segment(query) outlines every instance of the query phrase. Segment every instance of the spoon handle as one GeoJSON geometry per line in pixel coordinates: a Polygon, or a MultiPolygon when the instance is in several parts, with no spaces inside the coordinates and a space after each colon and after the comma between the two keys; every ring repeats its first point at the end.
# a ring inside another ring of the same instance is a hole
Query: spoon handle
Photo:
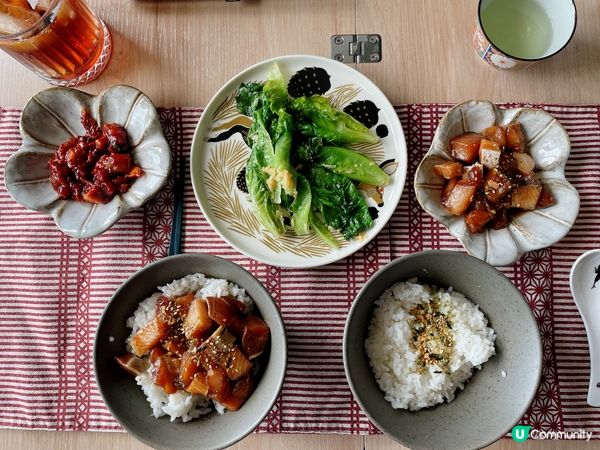
{"type": "Polygon", "coordinates": [[[600,331],[592,327],[585,323],[588,337],[590,354],[590,365],[591,367],[590,380],[588,392],[588,405],[596,407],[600,407],[600,356],[597,351],[600,351],[600,331]]]}
{"type": "Polygon", "coordinates": [[[590,378],[587,401],[590,406],[600,407],[600,290],[600,286],[596,286],[600,278],[600,249],[587,251],[574,261],[570,274],[570,288],[576,305],[584,323],[588,340],[590,356],[590,378]]]}

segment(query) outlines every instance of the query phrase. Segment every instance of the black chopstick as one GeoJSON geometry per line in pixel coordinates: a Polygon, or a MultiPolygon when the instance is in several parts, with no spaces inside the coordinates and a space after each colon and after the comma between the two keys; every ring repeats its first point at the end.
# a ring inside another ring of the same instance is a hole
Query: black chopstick
{"type": "Polygon", "coordinates": [[[185,176],[185,157],[180,154],[178,169],[175,170],[173,187],[174,195],[174,204],[172,224],[169,251],[169,256],[176,255],[181,253],[181,239],[183,215],[184,194],[185,176]]]}

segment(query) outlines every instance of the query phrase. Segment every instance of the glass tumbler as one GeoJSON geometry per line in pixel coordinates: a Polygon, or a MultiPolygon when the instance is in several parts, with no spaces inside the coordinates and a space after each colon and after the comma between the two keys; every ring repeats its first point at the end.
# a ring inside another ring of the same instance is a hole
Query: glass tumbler
{"type": "Polygon", "coordinates": [[[104,70],[110,58],[112,46],[109,30],[104,23],[89,7],[83,0],[1,0],[0,5],[0,48],[41,77],[52,84],[60,86],[74,86],[92,81],[104,70]]]}

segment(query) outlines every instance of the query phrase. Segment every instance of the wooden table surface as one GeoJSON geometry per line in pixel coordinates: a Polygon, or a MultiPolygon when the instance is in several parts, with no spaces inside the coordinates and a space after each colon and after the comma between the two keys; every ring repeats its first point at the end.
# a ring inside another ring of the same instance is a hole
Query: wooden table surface
{"type": "MultiPolygon", "coordinates": [[[[557,56],[519,72],[497,71],[480,62],[469,41],[478,0],[244,0],[229,4],[222,0],[88,0],[112,30],[114,49],[111,63],[98,81],[81,88],[94,94],[113,84],[126,83],[142,89],[160,106],[204,106],[222,84],[245,67],[266,58],[288,54],[309,54],[330,56],[330,35],[346,33],[378,33],[382,35],[383,59],[381,63],[357,65],[357,69],[369,76],[394,103],[457,102],[470,99],[488,99],[494,101],[524,101],[536,103],[600,104],[600,3],[596,0],[576,0],[578,12],[577,31],[569,46],[557,56]]],[[[1,430],[0,450],[41,449],[137,449],[148,448],[123,433],[90,433],[1,430]]],[[[309,450],[319,448],[352,450],[399,448],[385,436],[300,435],[252,435],[234,447],[243,450],[278,448],[309,450]]],[[[49,86],[2,52],[0,56],[0,106],[23,106],[30,96],[49,86]]],[[[534,442],[517,444],[510,440],[503,440],[491,447],[496,449],[579,448],[587,444],[580,442],[534,442]]]]}

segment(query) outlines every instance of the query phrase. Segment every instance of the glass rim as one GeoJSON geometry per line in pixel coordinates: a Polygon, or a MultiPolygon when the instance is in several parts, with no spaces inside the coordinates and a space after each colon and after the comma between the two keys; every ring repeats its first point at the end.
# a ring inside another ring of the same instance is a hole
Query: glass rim
{"type": "Polygon", "coordinates": [[[572,39],[575,33],[577,26],[577,8],[574,0],[566,0],[571,2],[573,9],[574,20],[572,29],[569,37],[562,46],[552,53],[544,56],[533,58],[524,58],[515,56],[497,46],[488,35],[483,24],[481,16],[481,11],[483,0],[479,0],[478,3],[477,20],[482,32],[492,47],[508,57],[517,61],[532,62],[536,62],[544,60],[556,55],[566,47],[572,39]]]}
{"type": "Polygon", "coordinates": [[[9,34],[0,34],[0,42],[9,41],[18,41],[24,38],[28,38],[36,34],[41,31],[48,26],[51,22],[46,22],[48,16],[54,12],[58,3],[62,2],[62,0],[51,0],[50,6],[31,27],[27,29],[17,33],[9,34]]]}

